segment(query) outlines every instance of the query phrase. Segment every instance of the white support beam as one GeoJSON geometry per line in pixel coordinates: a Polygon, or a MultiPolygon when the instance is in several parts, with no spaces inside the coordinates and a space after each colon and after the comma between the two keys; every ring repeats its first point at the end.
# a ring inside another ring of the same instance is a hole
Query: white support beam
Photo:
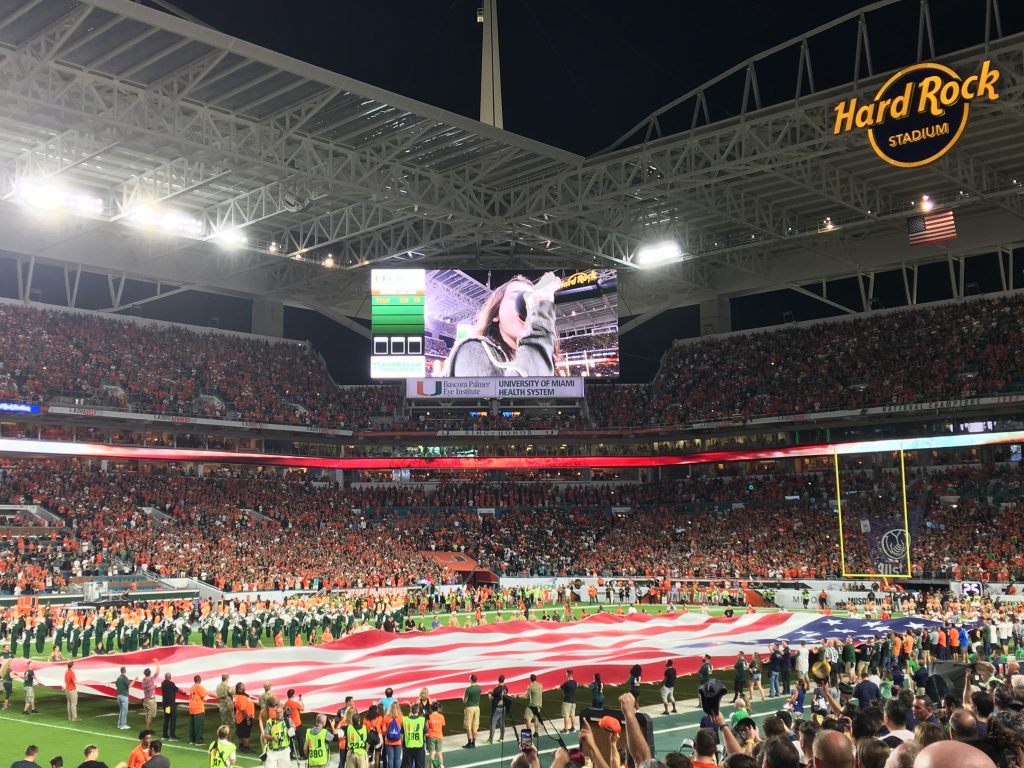
{"type": "Polygon", "coordinates": [[[329,247],[347,240],[364,236],[379,230],[395,226],[401,222],[420,218],[412,205],[402,209],[381,207],[370,202],[360,202],[315,217],[280,232],[274,237],[274,241],[280,244],[282,252],[290,256],[294,256],[329,247]]]}
{"type": "Polygon", "coordinates": [[[183,195],[230,176],[232,172],[220,167],[184,157],[167,161],[131,178],[106,191],[107,209],[112,213],[112,220],[116,220],[128,214],[134,206],[159,204],[183,195]]]}
{"type": "Polygon", "coordinates": [[[295,213],[303,209],[311,202],[324,197],[324,193],[307,185],[300,183],[272,182],[236,196],[203,211],[204,229],[208,238],[225,229],[233,229],[242,228],[269,219],[282,213],[295,213]]]}
{"type": "Polygon", "coordinates": [[[310,302],[306,307],[321,314],[348,329],[367,339],[371,339],[371,333],[370,329],[357,322],[335,309],[318,302],[310,302]]]}
{"type": "Polygon", "coordinates": [[[14,193],[18,182],[25,180],[39,181],[51,178],[111,151],[121,144],[111,131],[99,133],[83,132],[76,129],[69,129],[20,154],[0,167],[0,197],[7,198],[14,193]]]}
{"type": "Polygon", "coordinates": [[[65,267],[63,271],[64,273],[64,278],[66,294],[66,303],[68,307],[73,308],[76,306],[82,268],[81,262],[76,265],[73,286],[70,277],[70,267],[65,267]]]}
{"type": "Polygon", "coordinates": [[[179,146],[182,156],[202,152],[212,161],[229,168],[261,168],[264,172],[372,198],[382,205],[414,203],[439,215],[450,215],[465,223],[486,224],[501,214],[501,197],[488,190],[459,181],[448,175],[405,164],[394,157],[382,162],[378,153],[372,155],[290,131],[282,120],[269,124],[167,96],[161,93],[54,63],[41,62],[33,77],[24,77],[17,57],[9,55],[0,60],[0,94],[9,104],[43,109],[63,115],[66,122],[100,126],[138,136],[147,136],[179,146]]]}

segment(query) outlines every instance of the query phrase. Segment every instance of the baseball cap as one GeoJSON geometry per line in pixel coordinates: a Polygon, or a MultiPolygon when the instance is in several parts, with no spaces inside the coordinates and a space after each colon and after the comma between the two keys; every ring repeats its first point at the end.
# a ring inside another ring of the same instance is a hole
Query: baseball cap
{"type": "Polygon", "coordinates": [[[733,728],[734,732],[745,729],[756,729],[756,724],[754,720],[749,717],[745,717],[738,721],[733,728]]]}
{"type": "Polygon", "coordinates": [[[612,716],[607,715],[600,718],[597,725],[602,729],[616,734],[621,733],[621,724],[618,719],[612,716]]]}
{"type": "Polygon", "coordinates": [[[721,700],[727,692],[726,687],[717,678],[712,678],[698,689],[698,693],[702,709],[706,714],[713,715],[719,713],[721,700]]]}

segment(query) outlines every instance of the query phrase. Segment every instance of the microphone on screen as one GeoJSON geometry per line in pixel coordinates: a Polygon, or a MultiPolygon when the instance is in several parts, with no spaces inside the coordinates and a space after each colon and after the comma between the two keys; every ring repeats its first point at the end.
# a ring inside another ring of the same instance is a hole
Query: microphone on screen
{"type": "Polygon", "coordinates": [[[526,297],[527,290],[516,295],[515,302],[516,310],[518,315],[521,320],[526,321],[527,313],[526,297]]]}
{"type": "Polygon", "coordinates": [[[529,300],[538,289],[553,289],[552,292],[556,292],[562,286],[562,280],[552,273],[546,273],[537,283],[521,292],[516,295],[515,302],[516,311],[521,320],[526,321],[529,309],[532,305],[529,300]]]}

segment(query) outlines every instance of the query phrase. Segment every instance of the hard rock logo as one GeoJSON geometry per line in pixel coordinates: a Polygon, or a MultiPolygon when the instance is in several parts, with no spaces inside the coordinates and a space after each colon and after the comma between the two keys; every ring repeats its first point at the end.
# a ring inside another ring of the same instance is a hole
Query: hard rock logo
{"type": "Polygon", "coordinates": [[[861,104],[855,97],[835,105],[833,135],[849,132],[855,129],[867,129],[868,138],[876,154],[891,165],[908,168],[926,165],[940,158],[954,146],[966,127],[972,101],[986,99],[993,102],[1000,98],[996,86],[1001,73],[986,59],[979,73],[964,78],[948,67],[935,63],[921,63],[899,71],[881,87],[871,102],[861,104]]]}

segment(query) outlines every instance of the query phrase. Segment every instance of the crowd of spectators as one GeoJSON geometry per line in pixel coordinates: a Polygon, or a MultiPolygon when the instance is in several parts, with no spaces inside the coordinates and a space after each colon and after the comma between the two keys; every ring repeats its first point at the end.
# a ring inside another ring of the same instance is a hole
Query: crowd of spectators
{"type": "Polygon", "coordinates": [[[879,314],[851,320],[731,335],[675,344],[667,353],[655,381],[646,392],[639,386],[624,399],[617,385],[593,385],[587,395],[596,424],[611,427],[635,424],[671,424],[870,407],[996,394],[1022,387],[1024,366],[1024,297],[1014,296],[879,314]]]}
{"type": "Polygon", "coordinates": [[[398,387],[338,387],[329,376],[323,362],[302,345],[229,334],[199,332],[179,326],[146,324],[0,303],[0,389],[5,399],[47,403],[62,395],[84,403],[163,414],[190,415],[284,424],[329,426],[342,429],[376,429],[376,419],[394,417],[398,401],[398,387]]]}
{"type": "MultiPolygon", "coordinates": [[[[179,414],[370,431],[432,431],[438,429],[574,429],[582,427],[621,428],[871,407],[1002,393],[1024,387],[1021,343],[1024,339],[1024,298],[1013,296],[881,314],[856,319],[703,339],[674,345],[667,353],[653,384],[590,383],[587,396],[589,423],[571,410],[539,416],[476,417],[460,412],[426,417],[403,413],[398,386],[337,386],[321,360],[302,345],[249,337],[6,304],[0,307],[0,398],[49,403],[62,396],[86,404],[164,414],[179,414]]],[[[575,337],[563,340],[569,348],[584,342],[575,337]]],[[[610,367],[599,364],[589,375],[608,372],[610,367]]]]}
{"type": "MultiPolygon", "coordinates": [[[[715,476],[649,483],[601,483],[446,481],[438,483],[391,483],[345,487],[306,475],[224,471],[199,478],[172,466],[140,471],[129,466],[105,471],[72,461],[17,461],[0,470],[0,503],[39,504],[57,516],[58,524],[12,536],[10,526],[0,543],[0,590],[28,592],[55,588],[59,580],[116,568],[145,569],[163,577],[192,576],[229,590],[314,587],[405,586],[425,579],[444,584],[456,578],[428,552],[461,552],[500,575],[595,575],[642,578],[782,579],[836,577],[842,570],[831,474],[715,476]]],[[[1024,549],[1015,523],[1024,506],[1021,470],[997,466],[916,471],[909,480],[913,573],[968,580],[1003,581],[1024,575],[1024,549]]],[[[843,499],[880,498],[877,520],[902,514],[892,475],[844,470],[843,499]]],[[[873,566],[869,537],[855,523],[844,528],[847,565],[873,566]]]]}

